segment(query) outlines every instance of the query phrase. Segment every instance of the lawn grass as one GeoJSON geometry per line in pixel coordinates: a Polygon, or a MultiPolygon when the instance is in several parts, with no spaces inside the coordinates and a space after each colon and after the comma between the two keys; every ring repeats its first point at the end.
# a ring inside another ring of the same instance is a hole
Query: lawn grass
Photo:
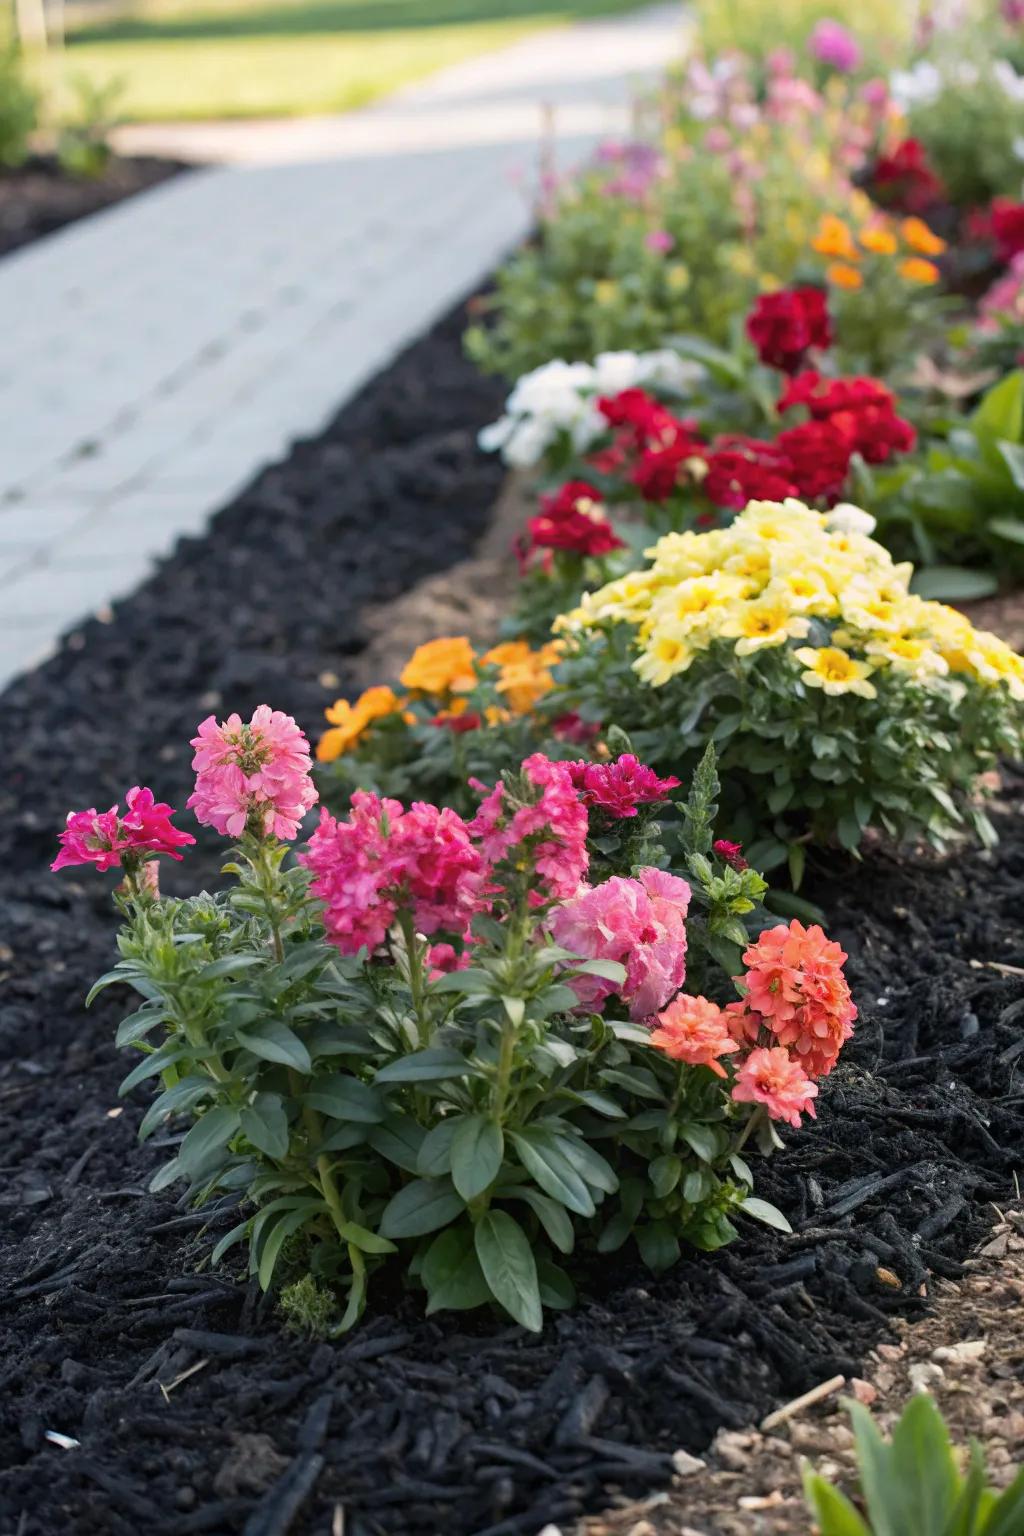
{"type": "Polygon", "coordinates": [[[127,0],[108,6],[84,7],[77,20],[70,5],[66,59],[49,61],[66,95],[66,83],[76,76],[98,88],[118,79],[123,85],[116,104],[118,117],[132,121],[310,115],[353,109],[439,68],[513,41],[535,30],[582,18],[634,9],[644,0],[261,0],[127,0]]]}

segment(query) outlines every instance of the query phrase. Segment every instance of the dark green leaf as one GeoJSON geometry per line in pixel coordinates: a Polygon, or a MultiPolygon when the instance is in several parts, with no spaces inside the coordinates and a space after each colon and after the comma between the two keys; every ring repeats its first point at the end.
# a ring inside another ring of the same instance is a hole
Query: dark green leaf
{"type": "Polygon", "coordinates": [[[459,1052],[447,1047],[439,1047],[416,1052],[390,1063],[376,1074],[375,1081],[380,1084],[437,1081],[464,1075],[470,1068],[466,1058],[459,1052]]]}
{"type": "Polygon", "coordinates": [[[220,1106],[209,1110],[198,1119],[186,1135],[180,1146],[177,1159],[183,1174],[194,1179],[206,1171],[222,1152],[239,1127],[239,1114],[236,1108],[226,1106],[220,1106]]]}
{"type": "Polygon", "coordinates": [[[393,1239],[426,1235],[450,1223],[465,1210],[464,1202],[454,1189],[449,1180],[416,1179],[400,1190],[391,1200],[383,1212],[379,1225],[380,1235],[393,1239]]]}
{"type": "Polygon", "coordinates": [[[534,1332],[541,1331],[543,1321],[536,1264],[527,1236],[512,1216],[502,1210],[488,1210],[476,1225],[474,1232],[475,1249],[480,1266],[491,1292],[502,1307],[521,1325],[534,1332]]]}
{"type": "Polygon", "coordinates": [[[656,1221],[636,1229],[636,1240],[644,1263],[654,1274],[660,1274],[676,1263],[681,1251],[678,1239],[666,1221],[656,1221]]]}
{"type": "Polygon", "coordinates": [[[420,1148],[415,1172],[426,1177],[440,1177],[450,1172],[452,1145],[456,1133],[465,1117],[460,1114],[443,1119],[426,1134],[420,1148]]]}
{"type": "Polygon", "coordinates": [[[304,1104],[332,1118],[374,1125],[384,1120],[385,1112],[383,1100],[375,1089],[350,1076],[336,1074],[315,1079],[312,1086],[304,1096],[304,1104]]]}
{"type": "Polygon", "coordinates": [[[593,1198],[585,1182],[550,1137],[538,1132],[524,1133],[510,1132],[511,1138],[523,1166],[543,1190],[571,1210],[583,1216],[592,1216],[596,1210],[593,1198]]]}
{"type": "Polygon", "coordinates": [[[198,1076],[191,1076],[181,1079],[159,1095],[149,1107],[139,1127],[139,1140],[145,1140],[151,1132],[172,1114],[181,1113],[193,1107],[215,1090],[216,1085],[211,1078],[198,1076]]]}
{"type": "Polygon", "coordinates": [[[462,1225],[442,1231],[432,1242],[423,1259],[421,1277],[430,1297],[426,1308],[428,1315],[441,1310],[466,1310],[480,1306],[490,1299],[491,1294],[476,1255],[472,1232],[462,1225]]]}
{"type": "Polygon", "coordinates": [[[289,1143],[288,1122],[283,1100],[277,1093],[261,1092],[255,1095],[252,1103],[240,1111],[240,1124],[243,1133],[252,1145],[272,1159],[279,1160],[286,1156],[289,1143]]]}
{"type": "Polygon", "coordinates": [[[268,1020],[237,1031],[237,1041],[259,1058],[292,1068],[304,1074],[309,1074],[312,1065],[307,1048],[295,1033],[285,1024],[277,1020],[268,1020]]]}
{"type": "Polygon", "coordinates": [[[504,1139],[500,1126],[483,1115],[473,1115],[463,1119],[454,1136],[451,1149],[451,1176],[456,1190],[467,1202],[481,1195],[495,1180],[501,1167],[504,1151],[504,1139]]]}
{"type": "Polygon", "coordinates": [[[379,1153],[400,1168],[413,1173],[418,1172],[418,1157],[425,1135],[423,1128],[408,1116],[395,1113],[387,1115],[383,1122],[374,1126],[368,1135],[369,1144],[379,1153]]]}

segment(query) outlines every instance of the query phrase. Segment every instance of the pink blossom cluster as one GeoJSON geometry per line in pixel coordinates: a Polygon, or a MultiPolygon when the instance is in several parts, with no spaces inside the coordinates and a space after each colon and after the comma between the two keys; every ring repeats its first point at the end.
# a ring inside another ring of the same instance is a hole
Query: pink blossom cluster
{"type": "MultiPolygon", "coordinates": [[[[400,909],[409,910],[417,931],[428,936],[442,931],[465,936],[473,916],[484,904],[487,865],[464,820],[453,810],[417,802],[406,811],[398,801],[359,790],[352,795],[352,810],[345,820],[337,820],[325,810],[304,854],[298,859],[312,871],[311,892],[325,903],[324,923],[330,940],[345,954],[355,954],[365,945],[371,954],[380,948],[400,909]]],[[[430,959],[435,970],[454,969],[458,958],[452,946],[436,945],[430,959]]]]}
{"type": "Polygon", "coordinates": [[[589,866],[587,845],[588,815],[576,792],[569,765],[552,761],[539,752],[523,761],[522,770],[531,787],[540,793],[528,803],[512,804],[504,783],[499,782],[484,798],[469,829],[479,841],[489,865],[496,866],[529,843],[531,863],[544,879],[547,896],[561,901],[574,896],[589,866]]]}
{"type": "Polygon", "coordinates": [[[304,815],[319,798],[311,777],[311,758],[307,739],[292,717],[260,704],[247,724],[236,713],[220,724],[212,715],[202,722],[191,744],[196,750],[192,765],[196,772],[196,788],[187,803],[200,822],[211,826],[223,835],[238,838],[247,830],[284,839],[293,838],[304,815]]]}
{"type": "Polygon", "coordinates": [[[622,986],[596,975],[575,977],[572,986],[583,1005],[598,1011],[611,994],[620,994],[634,1020],[650,1019],[681,986],[685,977],[687,941],[685,921],[692,892],[687,882],[661,870],[643,867],[635,879],[615,876],[563,902],[552,914],[549,927],[556,942],[579,957],[614,960],[625,966],[626,978],[622,986]]]}
{"type": "Polygon", "coordinates": [[[125,858],[141,859],[150,854],[164,854],[181,861],[180,849],[195,843],[194,837],[172,826],[170,818],[175,813],[170,805],[156,801],[151,789],[135,786],[125,796],[127,810],[122,818],[117,803],[106,812],[99,813],[93,808],[68,814],[66,828],[59,836],[61,848],[50,868],[54,871],[71,865],[94,864],[101,873],[121,865],[125,858]]]}
{"type": "Polygon", "coordinates": [[[601,763],[578,761],[567,765],[575,788],[588,809],[598,809],[614,819],[636,818],[640,806],[664,803],[671,791],[681,785],[679,778],[672,776],[661,778],[649,767],[643,764],[632,754],[623,754],[613,762],[601,763]]]}

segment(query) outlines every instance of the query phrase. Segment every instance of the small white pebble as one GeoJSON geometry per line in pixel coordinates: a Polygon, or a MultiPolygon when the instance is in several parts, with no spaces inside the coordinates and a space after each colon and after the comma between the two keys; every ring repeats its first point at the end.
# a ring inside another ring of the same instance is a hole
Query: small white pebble
{"type": "Polygon", "coordinates": [[[693,1456],[684,1450],[680,1449],[673,1453],[672,1458],[673,1468],[677,1475],[688,1476],[705,1469],[705,1463],[699,1458],[693,1456]]]}
{"type": "Polygon", "coordinates": [[[931,1357],[933,1361],[941,1363],[964,1364],[979,1360],[984,1354],[987,1346],[985,1340],[961,1341],[951,1346],[940,1346],[933,1350],[931,1357]]]}
{"type": "Polygon", "coordinates": [[[55,1430],[48,1430],[44,1432],[44,1439],[58,1447],[65,1450],[70,1450],[80,1447],[80,1441],[55,1430]]]}

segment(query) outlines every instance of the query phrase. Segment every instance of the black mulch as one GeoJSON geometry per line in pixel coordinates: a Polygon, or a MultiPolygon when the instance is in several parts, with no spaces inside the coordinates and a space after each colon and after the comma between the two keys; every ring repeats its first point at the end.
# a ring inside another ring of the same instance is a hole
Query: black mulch
{"type": "Polygon", "coordinates": [[[64,172],[53,156],[33,156],[21,167],[0,169],[0,257],[68,224],[154,186],[185,169],[180,163],[153,157],[112,157],[102,175],[95,177],[73,177],[64,172]]]}
{"type": "Polygon", "coordinates": [[[605,1502],[615,1488],[641,1492],[669,1476],[673,1450],[700,1451],[720,1424],[739,1427],[837,1371],[849,1375],[895,1315],[922,1317],[930,1273],[951,1274],[1011,1191],[1024,1125],[1024,936],[1019,925],[1024,834],[1007,815],[998,852],[908,864],[878,856],[860,870],[816,871],[810,889],[851,954],[850,973],[862,1014],[855,1042],[822,1097],[820,1118],[757,1171],[760,1192],[791,1214],[794,1238],[750,1225],[741,1243],[714,1257],[695,1256],[657,1282],[626,1261],[592,1270],[579,1307],[534,1338],[489,1317],[425,1319],[387,1280],[358,1332],[336,1344],[299,1342],[280,1333],[271,1306],[232,1272],[201,1270],[206,1219],[144,1189],[163,1148],[135,1144],[142,1094],[112,1116],[124,1064],[110,1044],[122,1002],[109,993],[86,1015],[83,989],[108,964],[113,931],[101,879],[44,872],[66,807],[109,804],[132,782],[146,782],[180,805],[189,789],[187,738],[202,714],[270,701],[317,729],[326,670],[340,675],[363,642],[358,610],[463,554],[481,528],[499,473],[473,451],[473,431],[496,412],[502,392],[460,361],[457,316],[380,378],[320,441],[304,444],[221,515],[209,539],[188,541],[148,587],[3,696],[0,795],[0,1534],[7,1536],[227,1533],[311,1536],[528,1536],[605,1502]],[[46,1438],[51,1430],[81,1443],[68,1450],[46,1438]]]}

